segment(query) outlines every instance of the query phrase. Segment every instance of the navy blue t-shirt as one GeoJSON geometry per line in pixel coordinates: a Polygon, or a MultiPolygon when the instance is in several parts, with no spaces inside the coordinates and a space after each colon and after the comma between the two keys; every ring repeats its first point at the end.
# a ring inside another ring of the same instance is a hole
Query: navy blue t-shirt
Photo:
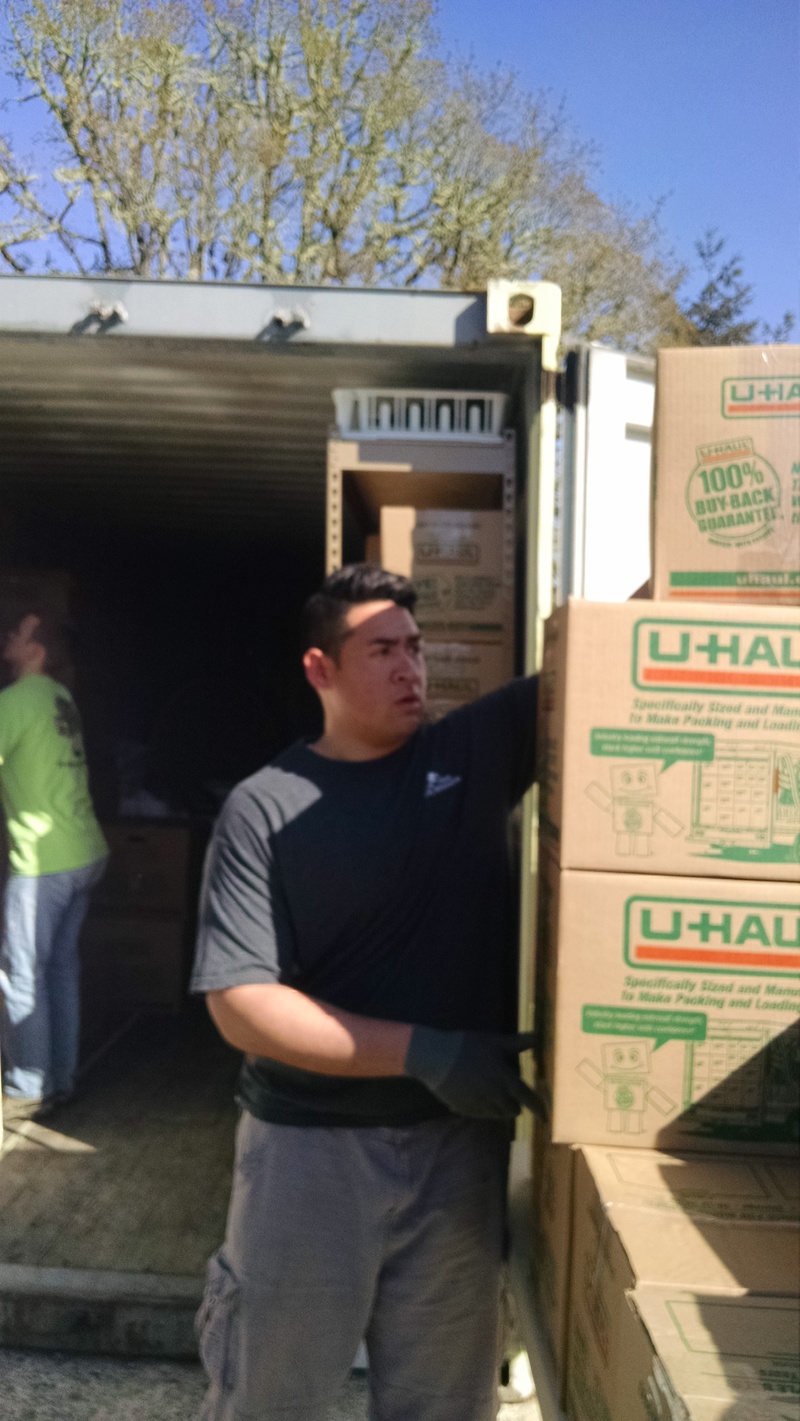
{"type": "MultiPolygon", "coordinates": [[[[253,983],[285,983],[323,1002],[365,1016],[450,1029],[503,1030],[515,1029],[515,901],[511,891],[508,815],[533,780],[537,680],[521,679],[415,732],[402,748],[382,758],[361,762],[331,760],[298,743],[231,792],[216,827],[207,862],[192,988],[200,993],[253,983]]],[[[404,1078],[340,1078],[302,1071],[259,1057],[247,1057],[240,1080],[238,1101],[258,1118],[287,1124],[400,1125],[446,1115],[446,1108],[420,1083],[404,1078]]]]}

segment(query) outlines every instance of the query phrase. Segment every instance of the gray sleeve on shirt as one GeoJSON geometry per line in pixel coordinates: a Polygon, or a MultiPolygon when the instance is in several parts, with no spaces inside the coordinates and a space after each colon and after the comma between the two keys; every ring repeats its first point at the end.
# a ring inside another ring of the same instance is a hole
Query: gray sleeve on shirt
{"type": "Polygon", "coordinates": [[[200,899],[196,953],[190,988],[194,992],[209,992],[239,985],[277,982],[291,957],[292,929],[280,886],[270,839],[270,828],[265,808],[242,786],[232,792],[220,815],[207,853],[200,899]]]}

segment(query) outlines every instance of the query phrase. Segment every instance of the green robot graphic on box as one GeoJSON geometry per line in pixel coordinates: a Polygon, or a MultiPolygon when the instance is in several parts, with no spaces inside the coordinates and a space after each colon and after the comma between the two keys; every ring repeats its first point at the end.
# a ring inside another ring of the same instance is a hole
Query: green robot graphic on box
{"type": "Polygon", "coordinates": [[[610,814],[616,839],[616,853],[620,856],[650,857],[653,853],[653,838],[657,827],[674,839],[685,826],[670,813],[657,807],[658,787],[658,768],[655,763],[629,761],[610,766],[610,795],[598,781],[592,782],[585,791],[589,799],[604,812],[610,814]]]}
{"type": "Polygon", "coordinates": [[[684,1127],[713,1138],[780,1140],[797,1139],[800,1127],[800,1033],[795,1025],[773,1039],[764,1025],[709,1015],[702,1039],[683,1042],[681,1101],[676,1101],[649,1081],[654,1045],[649,1040],[617,1037],[600,1045],[600,1064],[586,1056],[575,1069],[584,1082],[603,1097],[608,1133],[622,1136],[637,1136],[647,1131],[646,1112],[650,1107],[665,1119],[681,1111],[684,1127]]]}
{"type": "MultiPolygon", "coordinates": [[[[800,747],[786,747],[759,739],[719,742],[708,758],[704,757],[692,765],[691,788],[687,794],[688,827],[685,841],[699,855],[745,861],[782,862],[800,861],[800,747]]],[[[588,800],[610,818],[618,857],[650,858],[658,848],[657,830],[675,839],[687,828],[673,813],[658,805],[660,773],[659,762],[626,760],[609,766],[610,790],[596,779],[585,788],[588,800]]]]}
{"type": "Polygon", "coordinates": [[[588,1057],[578,1064],[577,1073],[594,1089],[603,1093],[607,1127],[610,1133],[637,1135],[645,1131],[645,1113],[647,1106],[652,1106],[664,1118],[676,1110],[677,1104],[660,1089],[649,1084],[651,1044],[645,1040],[616,1039],[601,1046],[601,1069],[588,1057]]]}

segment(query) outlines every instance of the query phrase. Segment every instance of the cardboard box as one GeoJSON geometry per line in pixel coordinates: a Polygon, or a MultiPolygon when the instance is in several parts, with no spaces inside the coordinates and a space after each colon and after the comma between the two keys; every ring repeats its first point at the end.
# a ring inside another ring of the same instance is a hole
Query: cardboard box
{"type": "Polygon", "coordinates": [[[534,1128],[533,1157],[533,1217],[532,1280],[537,1311],[543,1338],[561,1396],[566,1382],[567,1333],[572,1241],[573,1185],[575,1148],[569,1145],[553,1144],[546,1126],[537,1118],[534,1128]]]}
{"type": "Polygon", "coordinates": [[[380,510],[380,532],[379,536],[381,563],[387,570],[408,578],[413,578],[414,562],[413,534],[416,526],[417,510],[409,506],[395,506],[383,505],[380,510]]]}
{"type": "Polygon", "coordinates": [[[719,1149],[770,1152],[796,1151],[800,1118],[800,885],[563,871],[546,855],[540,856],[537,984],[537,1015],[543,1038],[540,1080],[551,1107],[552,1140],[669,1149],[719,1149]]]}
{"type": "Polygon", "coordinates": [[[185,1000],[188,971],[187,932],[185,924],[179,919],[130,914],[126,916],[92,911],[85,922],[81,937],[82,970],[85,978],[97,980],[100,973],[109,999],[116,1003],[178,1011],[185,1000]]]}
{"type": "Polygon", "coordinates": [[[507,521],[502,512],[425,509],[385,506],[381,508],[381,561],[384,568],[412,579],[418,594],[416,620],[431,640],[495,642],[513,637],[513,542],[506,546],[507,521]]]}
{"type": "Polygon", "coordinates": [[[800,1233],[795,1229],[787,1250],[785,1230],[773,1230],[762,1252],[760,1244],[764,1229],[747,1230],[746,1225],[797,1224],[800,1219],[800,1176],[795,1161],[766,1157],[676,1156],[648,1150],[616,1147],[582,1147],[553,1144],[546,1125],[537,1120],[534,1127],[532,1280],[538,1320],[563,1405],[566,1394],[570,1303],[573,1267],[578,1291],[576,1310],[583,1304],[589,1309],[583,1331],[592,1331],[591,1316],[606,1320],[606,1329],[618,1320],[622,1292],[647,1278],[685,1282],[704,1275],[718,1283],[744,1282],[772,1291],[781,1278],[791,1287],[800,1266],[800,1233]],[[599,1307],[595,1296],[602,1277],[597,1265],[600,1256],[611,1282],[611,1302],[599,1307]]]}
{"type": "Polygon", "coordinates": [[[642,1406],[642,1396],[661,1394],[663,1418],[673,1421],[675,1399],[680,1398],[686,1417],[694,1421],[796,1421],[800,1418],[798,1345],[800,1314],[796,1300],[730,1296],[676,1294],[670,1290],[642,1288],[628,1300],[649,1348],[649,1366],[639,1369],[635,1384],[630,1372],[620,1378],[627,1388],[620,1387],[620,1421],[627,1421],[625,1395],[637,1397],[640,1410],[631,1412],[631,1421],[646,1420],[649,1414],[642,1406]]]}
{"type": "Polygon", "coordinates": [[[644,603],[602,604],[569,599],[546,623],[539,721],[540,830],[542,842],[564,867],[798,881],[800,858],[800,614],[792,609],[644,603]]]}
{"type": "Polygon", "coordinates": [[[122,822],[104,824],[103,829],[110,851],[108,867],[92,898],[94,909],[130,910],[137,909],[166,913],[182,913],[189,907],[188,894],[191,843],[189,826],[142,821],[138,823],[122,822]]]}
{"type": "Polygon", "coordinates": [[[613,1356],[618,1349],[618,1331],[623,1295],[644,1283],[707,1291],[734,1290],[794,1297],[800,1292],[800,1221],[796,1186],[789,1177],[797,1172],[793,1161],[754,1157],[679,1156],[650,1151],[584,1146],[574,1152],[574,1229],[570,1293],[572,1312],[585,1311],[590,1318],[595,1342],[603,1356],[613,1356]]]}
{"type": "Polygon", "coordinates": [[[473,643],[439,643],[425,641],[424,648],[428,677],[428,709],[431,716],[436,718],[507,683],[513,674],[511,647],[506,643],[487,644],[473,643]]]}
{"type": "Polygon", "coordinates": [[[688,598],[754,602],[759,604],[800,603],[800,346],[781,345],[666,350],[658,352],[654,460],[654,593],[657,598],[688,598]]]}
{"type": "MultiPolygon", "coordinates": [[[[573,1262],[571,1279],[567,1394],[575,1417],[595,1416],[586,1399],[598,1393],[606,1397],[612,1418],[627,1414],[620,1405],[637,1346],[636,1329],[625,1300],[650,1285],[699,1295],[746,1294],[793,1299],[800,1290],[800,1235],[795,1164],[764,1159],[679,1157],[644,1151],[584,1147],[575,1157],[573,1262]]],[[[645,1374],[653,1370],[652,1361],[645,1355],[645,1374]]]]}
{"type": "Polygon", "coordinates": [[[800,1421],[800,1367],[798,1360],[800,1309],[793,1298],[759,1297],[733,1292],[721,1293],[682,1291],[667,1287],[642,1286],[626,1296],[621,1309],[625,1332],[623,1359],[615,1374],[598,1365],[597,1354],[592,1352],[584,1323],[578,1319],[573,1327],[568,1402],[569,1421],[800,1421]]]}

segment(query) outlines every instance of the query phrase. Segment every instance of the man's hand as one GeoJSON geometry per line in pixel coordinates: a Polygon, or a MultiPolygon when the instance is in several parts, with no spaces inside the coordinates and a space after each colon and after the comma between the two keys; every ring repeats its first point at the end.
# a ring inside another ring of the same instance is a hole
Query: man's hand
{"type": "Polygon", "coordinates": [[[535,1093],[519,1076],[518,1055],[534,1046],[534,1033],[500,1034],[439,1030],[417,1025],[412,1032],[405,1067],[406,1074],[421,1081],[456,1115],[480,1119],[510,1119],[518,1115],[522,1104],[538,1115],[543,1114],[541,1102],[535,1093]]]}

